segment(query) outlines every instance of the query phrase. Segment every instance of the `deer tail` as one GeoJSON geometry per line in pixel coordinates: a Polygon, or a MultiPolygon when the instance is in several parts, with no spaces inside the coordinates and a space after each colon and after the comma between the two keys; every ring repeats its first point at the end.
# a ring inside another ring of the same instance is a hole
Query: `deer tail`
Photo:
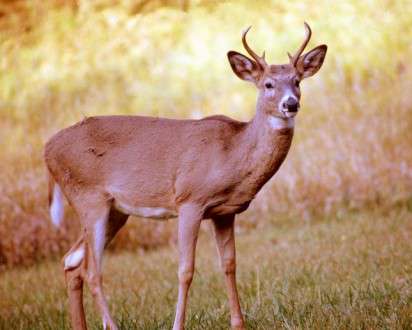
{"type": "Polygon", "coordinates": [[[64,217],[64,196],[62,191],[60,187],[57,182],[53,178],[49,172],[49,192],[48,197],[50,213],[51,220],[55,227],[60,227],[64,217]]]}

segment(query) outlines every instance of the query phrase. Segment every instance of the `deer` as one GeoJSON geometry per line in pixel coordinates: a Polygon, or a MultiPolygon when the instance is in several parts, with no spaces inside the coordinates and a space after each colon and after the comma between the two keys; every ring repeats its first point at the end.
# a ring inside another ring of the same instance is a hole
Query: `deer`
{"type": "Polygon", "coordinates": [[[221,266],[224,274],[230,310],[231,329],[245,329],[236,281],[235,216],[245,211],[265,183],[276,173],[288,154],[294,133],[295,117],[300,109],[300,82],[318,72],[324,62],[327,46],[322,44],[303,54],[312,34],[309,25],[305,22],[305,38],[294,56],[288,53],[289,63],[270,66],[265,59],[265,51],[260,57],[249,47],[246,36],[251,27],[243,32],[242,43],[250,57],[231,50],[227,54],[231,68],[237,77],[253,84],[258,91],[255,115],[249,122],[241,122],[222,115],[216,115],[198,119],[181,120],[142,116],[117,115],[88,117],[79,122],[56,133],[45,145],[44,156],[49,175],[49,203],[52,222],[57,226],[61,224],[64,213],[64,199],[68,202],[80,219],[81,228],[79,238],[62,259],[69,303],[69,312],[72,328],[87,329],[83,301],[83,286],[86,281],[105,328],[118,329],[112,317],[102,287],[102,263],[103,251],[131,215],[154,219],[168,219],[177,217],[178,293],[173,330],[184,330],[186,307],[195,267],[195,252],[201,221],[211,220],[221,266]]]}

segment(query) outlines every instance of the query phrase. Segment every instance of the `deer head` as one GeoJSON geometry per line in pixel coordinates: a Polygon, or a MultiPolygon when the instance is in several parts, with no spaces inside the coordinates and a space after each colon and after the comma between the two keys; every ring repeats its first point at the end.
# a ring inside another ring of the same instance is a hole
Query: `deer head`
{"type": "Polygon", "coordinates": [[[306,37],[298,50],[293,56],[288,53],[289,59],[289,63],[280,65],[270,65],[265,62],[265,52],[259,57],[249,46],[246,40],[246,36],[251,27],[250,27],[243,33],[242,40],[244,47],[252,59],[237,52],[233,51],[228,51],[228,58],[233,71],[240,78],[251,82],[255,84],[259,91],[258,102],[258,109],[269,115],[284,119],[295,117],[300,107],[300,82],[305,78],[312,76],[319,70],[323,63],[327,49],[327,45],[321,45],[316,47],[303,55],[302,54],[310,39],[311,35],[311,30],[308,24],[305,22],[306,37]]]}

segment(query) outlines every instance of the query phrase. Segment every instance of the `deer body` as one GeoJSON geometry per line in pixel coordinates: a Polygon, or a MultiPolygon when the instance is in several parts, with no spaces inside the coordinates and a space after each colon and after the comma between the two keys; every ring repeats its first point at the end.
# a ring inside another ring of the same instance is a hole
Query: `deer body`
{"type": "Polygon", "coordinates": [[[87,329],[83,306],[83,282],[87,281],[102,318],[104,328],[118,329],[109,312],[108,305],[102,290],[101,262],[104,249],[131,215],[162,219],[178,216],[179,286],[174,330],[182,330],[184,326],[187,296],[194,272],[195,250],[200,223],[204,219],[212,219],[216,241],[227,286],[231,316],[232,329],[245,329],[236,287],[235,274],[236,268],[234,234],[234,223],[235,215],[246,210],[262,186],[276,173],[289,151],[294,131],[294,118],[299,108],[300,91],[299,81],[317,72],[321,66],[326,53],[326,46],[322,45],[301,56],[312,32],[306,22],[307,37],[297,54],[290,58],[290,64],[280,65],[267,65],[263,57],[257,56],[247,44],[245,31],[242,39],[244,46],[253,59],[232,51],[227,54],[234,73],[242,79],[254,83],[259,91],[255,117],[249,122],[240,122],[224,116],[213,116],[198,120],[179,120],[134,116],[110,116],[86,118],[81,122],[61,131],[50,139],[45,148],[45,160],[50,173],[51,215],[54,223],[58,224],[62,215],[62,197],[65,196],[80,217],[83,230],[78,240],[64,258],[64,267],[68,291],[71,321],[74,329],[87,329]]]}
{"type": "MultiPolygon", "coordinates": [[[[90,117],[77,124],[59,132],[46,145],[46,161],[53,176],[61,180],[58,184],[68,194],[87,189],[106,196],[120,212],[151,218],[168,218],[176,216],[179,205],[188,201],[201,205],[205,217],[239,213],[245,210],[265,182],[272,177],[286,156],[292,140],[293,128],[286,126],[280,129],[273,129],[270,125],[269,118],[263,126],[253,121],[249,123],[239,122],[223,116],[215,116],[199,120],[175,120],[133,116],[90,117]],[[156,145],[156,150],[147,147],[145,140],[156,145]],[[70,144],[66,141],[81,141],[81,143],[70,144]],[[164,211],[156,213],[155,209],[164,211]],[[163,134],[157,135],[160,130],[163,134]]],[[[255,117],[255,121],[267,119],[255,117]]]]}

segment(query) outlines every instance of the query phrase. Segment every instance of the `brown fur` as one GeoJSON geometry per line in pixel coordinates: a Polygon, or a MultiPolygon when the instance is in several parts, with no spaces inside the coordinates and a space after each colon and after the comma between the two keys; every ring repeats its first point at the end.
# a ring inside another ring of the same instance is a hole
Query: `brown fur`
{"type": "MultiPolygon", "coordinates": [[[[209,217],[214,223],[216,239],[227,284],[231,314],[231,324],[234,329],[245,329],[235,282],[235,263],[234,225],[235,214],[245,211],[260,189],[277,171],[288,153],[293,135],[293,117],[296,113],[300,94],[298,81],[317,72],[323,62],[327,46],[320,46],[297,59],[297,65],[268,65],[253,53],[254,61],[239,53],[231,51],[228,55],[231,67],[239,78],[253,82],[259,91],[255,117],[249,122],[240,122],[224,116],[213,116],[198,120],[180,120],[135,116],[119,116],[91,117],[61,131],[51,138],[45,147],[45,160],[51,176],[50,187],[57,183],[79,215],[84,230],[78,241],[67,255],[68,259],[80,251],[85,251],[78,264],[65,266],[73,328],[82,329],[86,327],[82,299],[83,279],[87,280],[104,322],[112,329],[117,328],[108,311],[108,306],[102,291],[100,265],[103,249],[127,220],[128,215],[120,209],[119,205],[127,205],[129,209],[158,208],[170,210],[179,215],[178,230],[179,260],[179,291],[174,330],[183,330],[187,297],[194,270],[195,249],[200,222],[209,217]],[[284,97],[291,97],[296,101],[294,111],[285,108],[284,97]]],[[[252,53],[243,36],[245,48],[252,53]]]]}
{"type": "Polygon", "coordinates": [[[45,158],[50,172],[61,187],[69,201],[76,199],[79,194],[99,194],[110,199],[127,199],[128,203],[144,207],[165,207],[178,211],[179,205],[189,200],[202,206],[207,217],[244,211],[261,187],[276,171],[285,157],[291,142],[293,129],[286,129],[278,134],[263,131],[258,135],[254,131],[255,123],[242,123],[223,116],[214,116],[199,120],[175,120],[145,117],[117,116],[92,117],[61,131],[50,139],[45,148],[45,158]]]}

